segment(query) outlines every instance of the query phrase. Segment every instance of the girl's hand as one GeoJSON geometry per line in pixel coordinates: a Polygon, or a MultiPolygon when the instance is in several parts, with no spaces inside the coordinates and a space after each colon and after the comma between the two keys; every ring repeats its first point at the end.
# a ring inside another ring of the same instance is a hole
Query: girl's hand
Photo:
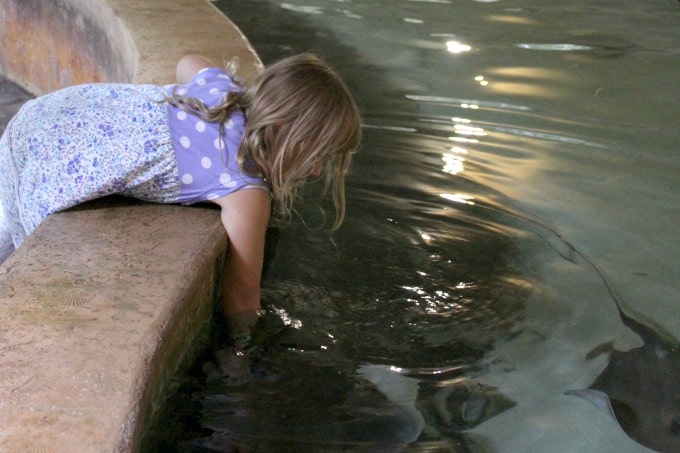
{"type": "Polygon", "coordinates": [[[254,310],[250,310],[226,316],[226,320],[230,337],[234,343],[237,352],[245,353],[250,345],[251,339],[251,329],[257,321],[259,317],[258,313],[254,310]]]}

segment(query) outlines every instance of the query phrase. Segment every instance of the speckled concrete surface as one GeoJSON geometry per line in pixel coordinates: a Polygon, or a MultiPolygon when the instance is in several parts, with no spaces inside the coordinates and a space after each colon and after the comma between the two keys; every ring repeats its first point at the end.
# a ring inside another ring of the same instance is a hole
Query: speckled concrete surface
{"type": "MultiPolygon", "coordinates": [[[[108,198],[48,218],[0,267],[0,452],[70,452],[137,451],[143,424],[162,400],[164,389],[212,312],[219,259],[227,244],[217,209],[149,204],[108,198]]],[[[136,47],[119,52],[121,61],[133,68],[132,82],[168,83],[173,80],[175,62],[186,52],[200,52],[219,62],[233,55],[240,57],[243,76],[251,75],[261,63],[239,30],[206,0],[58,0],[67,12],[79,7],[90,20],[79,23],[99,24],[105,34],[124,33],[136,47]]],[[[25,28],[15,30],[22,38],[4,33],[0,72],[38,94],[55,88],[54,79],[74,81],[78,69],[69,66],[78,59],[61,58],[50,67],[59,74],[29,72],[45,56],[10,48],[26,46],[33,38],[34,26],[45,26],[45,22],[24,22],[25,28]],[[23,64],[9,68],[7,55],[21,55],[23,64]]],[[[6,0],[0,6],[3,20],[30,4],[40,1],[6,0]]],[[[18,101],[7,102],[4,112],[15,108],[18,101]]]]}
{"type": "Polygon", "coordinates": [[[156,403],[169,374],[178,367],[194,329],[210,317],[214,292],[213,272],[218,252],[226,243],[213,244],[214,239],[223,236],[213,209],[121,203],[118,207],[103,203],[100,207],[67,212],[40,226],[21,248],[22,253],[10,256],[0,269],[0,300],[3,329],[0,333],[0,350],[2,354],[0,389],[0,451],[29,452],[37,445],[49,447],[48,451],[105,451],[116,445],[127,451],[135,442],[138,419],[156,403]],[[186,227],[191,216],[191,228],[186,227]]]}

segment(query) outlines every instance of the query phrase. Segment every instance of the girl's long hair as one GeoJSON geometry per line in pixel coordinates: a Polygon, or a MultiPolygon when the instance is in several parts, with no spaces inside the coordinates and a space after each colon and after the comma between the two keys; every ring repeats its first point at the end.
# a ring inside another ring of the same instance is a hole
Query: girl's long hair
{"type": "Polygon", "coordinates": [[[222,126],[236,109],[243,111],[246,119],[246,127],[237,155],[237,161],[242,171],[250,175],[262,177],[267,183],[282,219],[289,219],[298,187],[313,172],[320,169],[323,179],[323,194],[330,192],[335,210],[334,230],[340,226],[345,216],[345,201],[344,178],[350,164],[352,155],[358,148],[361,138],[360,113],[343,80],[322,60],[312,54],[301,54],[286,58],[264,69],[252,85],[248,85],[231,73],[233,79],[243,87],[243,91],[231,92],[215,107],[207,107],[200,100],[173,93],[165,99],[177,107],[195,114],[206,120],[220,124],[220,138],[222,134],[222,126]]]}

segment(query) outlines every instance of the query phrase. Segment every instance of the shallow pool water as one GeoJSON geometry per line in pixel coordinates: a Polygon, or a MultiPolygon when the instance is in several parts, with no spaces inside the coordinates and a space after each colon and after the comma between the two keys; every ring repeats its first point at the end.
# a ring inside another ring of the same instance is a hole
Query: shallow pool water
{"type": "MultiPolygon", "coordinates": [[[[149,451],[630,451],[680,450],[680,288],[679,253],[675,230],[680,217],[678,122],[680,115],[680,3],[669,0],[571,2],[414,0],[311,0],[283,2],[222,0],[215,3],[245,31],[266,63],[300,50],[319,53],[340,71],[356,94],[365,119],[365,140],[348,181],[348,219],[332,243],[325,232],[311,230],[298,223],[280,232],[264,284],[264,313],[248,357],[233,356],[218,324],[213,344],[179,383],[179,391],[169,404],[171,415],[150,433],[149,451]]],[[[4,81],[0,82],[0,125],[4,125],[28,94],[4,81]]],[[[320,219],[311,205],[302,212],[312,226],[320,219]]],[[[305,198],[314,202],[314,187],[305,198]]]]}
{"type": "MultiPolygon", "coordinates": [[[[223,0],[215,2],[247,35],[266,63],[295,52],[311,51],[324,57],[342,74],[355,94],[364,116],[364,141],[347,182],[349,215],[343,227],[334,237],[297,223],[281,232],[263,290],[264,313],[248,357],[231,356],[220,334],[207,354],[198,361],[171,404],[173,416],[161,425],[166,439],[155,441],[156,448],[189,451],[631,451],[680,449],[680,269],[676,225],[680,219],[680,131],[680,3],[668,0],[542,2],[537,0],[293,0],[287,1],[223,0]]],[[[310,205],[301,210],[311,226],[318,224],[313,187],[304,194],[310,205]]]]}

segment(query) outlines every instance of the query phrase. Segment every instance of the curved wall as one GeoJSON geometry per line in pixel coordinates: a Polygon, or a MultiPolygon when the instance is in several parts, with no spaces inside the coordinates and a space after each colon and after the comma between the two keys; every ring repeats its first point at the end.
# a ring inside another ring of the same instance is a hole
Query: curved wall
{"type": "Polygon", "coordinates": [[[135,75],[136,63],[136,48],[127,29],[105,1],[97,0],[60,0],[48,1],[4,0],[0,5],[0,48],[4,49],[0,56],[0,71],[36,95],[66,86],[87,82],[112,81],[132,81],[135,75]]]}
{"type": "MultiPolygon", "coordinates": [[[[138,451],[144,424],[152,417],[170,388],[171,377],[186,361],[212,315],[221,256],[228,242],[216,210],[209,207],[186,207],[152,204],[112,198],[100,200],[49,217],[0,267],[0,452],[69,452],[138,451]]],[[[201,53],[219,62],[236,55],[241,61],[241,76],[250,77],[260,66],[259,59],[241,32],[207,0],[0,0],[0,72],[37,94],[84,81],[112,81],[166,84],[173,81],[175,63],[184,53],[201,53]]]]}

